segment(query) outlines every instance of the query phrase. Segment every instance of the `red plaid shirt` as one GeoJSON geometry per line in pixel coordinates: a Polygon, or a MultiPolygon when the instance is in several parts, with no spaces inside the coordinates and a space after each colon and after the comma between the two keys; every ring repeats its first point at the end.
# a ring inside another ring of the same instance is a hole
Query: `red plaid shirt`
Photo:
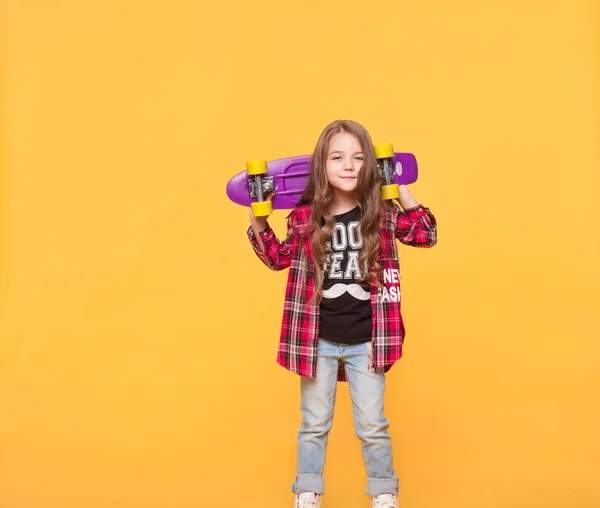
{"type": "MultiPolygon", "coordinates": [[[[302,376],[316,377],[317,347],[319,324],[319,305],[308,303],[315,290],[312,272],[312,259],[310,253],[310,237],[303,237],[308,225],[311,211],[310,206],[303,206],[293,210],[288,218],[288,227],[286,239],[279,242],[270,226],[260,233],[265,250],[260,250],[252,228],[248,229],[248,236],[256,254],[269,268],[276,271],[290,267],[285,295],[283,318],[277,360],[280,365],[302,376]],[[305,248],[300,248],[303,241],[305,248]]],[[[396,238],[403,244],[420,247],[433,247],[437,241],[436,221],[429,209],[421,206],[404,211],[395,203],[385,213],[384,226],[381,231],[381,245],[379,261],[384,269],[380,281],[382,290],[372,283],[371,288],[372,326],[371,359],[371,368],[383,368],[386,373],[401,356],[405,330],[401,313],[400,298],[399,265],[396,238]]],[[[346,381],[347,377],[341,362],[337,380],[346,381]]]]}

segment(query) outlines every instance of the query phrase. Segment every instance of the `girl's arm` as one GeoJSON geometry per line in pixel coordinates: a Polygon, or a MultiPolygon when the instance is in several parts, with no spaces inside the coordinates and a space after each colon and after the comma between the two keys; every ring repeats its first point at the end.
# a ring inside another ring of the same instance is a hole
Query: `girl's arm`
{"type": "Polygon", "coordinates": [[[437,227],[435,218],[428,208],[422,206],[418,202],[412,195],[405,185],[400,185],[400,196],[398,200],[403,210],[402,212],[396,205],[394,212],[394,216],[396,227],[396,237],[404,244],[419,247],[433,247],[437,242],[437,227]]]}
{"type": "Polygon", "coordinates": [[[250,213],[249,215],[253,234],[260,251],[264,252],[264,245],[260,237],[260,233],[267,230],[268,225],[266,217],[254,217],[252,213],[252,209],[250,209],[250,213]]]}
{"type": "Polygon", "coordinates": [[[264,217],[254,217],[250,210],[250,217],[251,225],[248,231],[248,236],[256,254],[262,262],[272,270],[276,271],[289,267],[291,258],[292,245],[296,230],[295,223],[295,215],[293,211],[288,218],[288,222],[287,235],[285,241],[279,241],[276,237],[272,229],[264,217]]]}

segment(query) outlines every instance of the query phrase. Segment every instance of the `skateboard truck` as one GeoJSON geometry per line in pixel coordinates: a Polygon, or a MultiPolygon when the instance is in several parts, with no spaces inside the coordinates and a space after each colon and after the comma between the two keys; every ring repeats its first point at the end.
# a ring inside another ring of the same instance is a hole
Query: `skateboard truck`
{"type": "Polygon", "coordinates": [[[392,158],[394,157],[393,145],[389,143],[386,144],[378,144],[374,145],[375,156],[378,162],[377,164],[380,175],[384,178],[385,182],[381,189],[383,200],[389,200],[400,197],[399,184],[392,184],[393,174],[392,158]]]}
{"type": "Polygon", "coordinates": [[[261,176],[267,173],[267,160],[252,160],[246,162],[246,167],[247,175],[251,177],[248,180],[249,193],[251,197],[256,197],[257,201],[251,203],[252,214],[256,217],[263,217],[271,215],[273,210],[271,201],[265,200],[267,195],[274,191],[273,177],[261,176]]]}
{"type": "MultiPolygon", "coordinates": [[[[274,177],[270,176],[264,176],[256,175],[259,176],[262,188],[262,192],[263,198],[271,194],[274,190],[274,177]]],[[[257,182],[256,177],[248,178],[248,193],[250,198],[257,198],[258,196],[257,182]]]]}

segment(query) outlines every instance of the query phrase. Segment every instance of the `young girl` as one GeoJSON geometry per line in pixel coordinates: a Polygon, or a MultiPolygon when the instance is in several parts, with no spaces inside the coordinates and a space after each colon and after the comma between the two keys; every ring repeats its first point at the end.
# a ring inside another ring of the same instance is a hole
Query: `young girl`
{"type": "Polygon", "coordinates": [[[297,206],[288,217],[287,237],[282,242],[277,239],[265,218],[250,216],[249,239],[258,257],[272,270],[289,269],[278,357],[278,363],[301,376],[301,405],[302,421],[298,436],[297,473],[292,489],[295,494],[295,508],[319,508],[324,490],[323,474],[327,441],[333,418],[337,381],[349,381],[356,434],[362,442],[362,449],[368,480],[366,493],[372,496],[372,508],[396,508],[399,482],[394,470],[388,424],[383,412],[384,402],[385,374],[401,356],[405,331],[400,309],[400,280],[396,239],[407,245],[431,248],[436,242],[436,220],[429,210],[418,203],[405,185],[400,187],[399,205],[381,198],[383,178],[379,176],[371,138],[365,128],[353,121],[335,121],[326,127],[319,139],[312,157],[309,183],[297,206]]]}

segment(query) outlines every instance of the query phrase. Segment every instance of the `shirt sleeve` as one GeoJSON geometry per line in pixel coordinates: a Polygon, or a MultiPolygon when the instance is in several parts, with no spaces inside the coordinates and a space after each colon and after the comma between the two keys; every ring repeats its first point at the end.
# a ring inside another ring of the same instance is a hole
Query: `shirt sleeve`
{"type": "Polygon", "coordinates": [[[296,231],[296,227],[295,214],[292,212],[288,218],[287,234],[285,240],[282,241],[278,240],[274,232],[268,223],[266,228],[259,233],[260,237],[264,246],[264,252],[260,250],[253,228],[249,227],[247,234],[255,253],[262,262],[272,270],[277,271],[282,270],[289,267],[291,258],[293,241],[296,231]]]}
{"type": "Polygon", "coordinates": [[[395,233],[396,238],[403,244],[418,247],[428,248],[434,246],[437,242],[437,224],[434,216],[429,209],[421,205],[402,211],[398,205],[394,203],[395,233]]]}

